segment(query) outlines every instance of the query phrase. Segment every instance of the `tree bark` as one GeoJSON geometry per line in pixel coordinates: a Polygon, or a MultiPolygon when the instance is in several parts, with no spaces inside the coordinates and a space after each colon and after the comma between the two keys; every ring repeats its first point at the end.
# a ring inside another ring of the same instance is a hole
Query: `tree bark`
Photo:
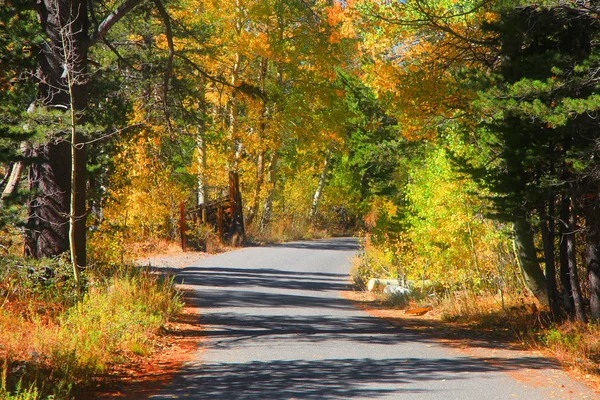
{"type": "Polygon", "coordinates": [[[542,204],[541,211],[540,228],[542,237],[544,252],[544,259],[546,268],[545,272],[547,293],[551,311],[556,317],[560,310],[558,297],[556,277],[555,258],[554,244],[555,226],[554,222],[551,216],[553,213],[554,196],[550,196],[548,206],[549,210],[548,214],[542,204]]]}
{"type": "MultiPolygon", "coordinates": [[[[268,109],[267,101],[263,99],[263,102],[260,117],[260,123],[258,135],[259,147],[259,151],[256,164],[256,178],[252,202],[246,221],[248,225],[252,224],[255,217],[258,212],[260,198],[260,194],[264,180],[265,151],[263,147],[263,138],[265,137],[267,125],[268,109]]],[[[262,92],[265,93],[265,84],[268,71],[268,59],[264,57],[261,58],[260,81],[260,87],[262,92]]]]}
{"type": "Polygon", "coordinates": [[[562,302],[565,311],[570,315],[575,315],[575,305],[573,299],[573,291],[571,286],[571,282],[569,268],[569,261],[567,247],[568,224],[570,209],[570,201],[568,195],[563,193],[560,205],[560,214],[559,235],[560,239],[559,244],[559,253],[560,269],[559,273],[561,290],[562,302]]]}
{"type": "Polygon", "coordinates": [[[309,217],[312,221],[316,215],[317,211],[317,207],[321,197],[325,184],[329,168],[330,159],[331,155],[331,145],[327,149],[327,150],[317,188],[314,194],[309,217]]]}
{"type": "Polygon", "coordinates": [[[533,239],[533,233],[529,222],[524,216],[517,218],[513,225],[514,235],[514,241],[520,266],[525,283],[530,291],[538,300],[542,305],[548,305],[548,298],[545,283],[545,278],[537,260],[536,252],[533,239]]]}
{"type": "Polygon", "coordinates": [[[245,232],[243,214],[243,207],[241,193],[239,187],[239,176],[237,172],[229,172],[230,194],[230,200],[232,207],[232,216],[231,214],[232,221],[230,227],[230,235],[233,246],[240,246],[244,244],[245,240],[245,232]]]}
{"type": "Polygon", "coordinates": [[[205,121],[207,109],[206,110],[205,93],[205,88],[204,83],[202,80],[198,102],[198,110],[200,114],[200,120],[197,128],[198,130],[196,138],[197,154],[198,169],[197,176],[197,205],[201,206],[207,202],[206,179],[207,163],[205,133],[206,135],[206,125],[205,121]]]}
{"type": "Polygon", "coordinates": [[[258,212],[260,196],[260,192],[264,181],[264,165],[265,153],[264,149],[261,149],[258,154],[257,161],[257,168],[256,179],[253,196],[252,203],[246,220],[248,225],[252,224],[255,217],[258,212]]]}
{"type": "Polygon", "coordinates": [[[202,134],[200,132],[197,137],[196,143],[197,147],[197,160],[198,164],[197,183],[197,205],[201,206],[205,204],[207,200],[206,181],[206,171],[207,165],[206,146],[205,141],[202,134]]]}
{"type": "Polygon", "coordinates": [[[586,239],[585,258],[588,276],[588,287],[590,298],[590,315],[592,319],[596,320],[600,319],[600,210],[598,194],[595,189],[586,200],[586,222],[587,228],[586,239]]]}
{"type": "MultiPolygon", "coordinates": [[[[40,22],[48,40],[42,43],[39,53],[38,84],[38,101],[49,109],[69,110],[72,103],[75,111],[79,112],[84,110],[87,104],[87,84],[85,79],[75,81],[70,89],[67,79],[66,67],[85,77],[87,73],[88,35],[88,21],[87,2],[82,0],[44,0],[40,5],[40,22]],[[71,33],[68,37],[70,60],[65,60],[65,39],[61,34],[61,29],[68,26],[71,33]]],[[[29,177],[29,187],[33,194],[28,206],[29,213],[25,243],[25,254],[37,258],[57,255],[69,249],[69,232],[68,221],[71,210],[71,144],[58,138],[32,148],[29,156],[41,159],[41,163],[32,164],[29,177]]],[[[73,205],[73,213],[78,217],[73,226],[74,231],[72,236],[77,244],[76,263],[81,266],[86,265],[85,205],[86,173],[86,153],[83,147],[75,149],[77,161],[74,167],[77,171],[74,190],[81,194],[73,205]]]]}
{"type": "Polygon", "coordinates": [[[582,294],[578,275],[576,257],[576,240],[575,233],[577,229],[577,216],[574,202],[571,197],[568,223],[569,223],[568,231],[566,235],[566,253],[569,271],[570,282],[572,290],[572,294],[575,310],[576,319],[581,322],[587,322],[582,294]]]}
{"type": "Polygon", "coordinates": [[[270,224],[272,215],[273,202],[277,184],[278,163],[279,157],[279,150],[280,149],[276,148],[273,153],[271,160],[269,172],[268,177],[268,191],[263,207],[263,211],[261,221],[261,229],[266,230],[270,224]]]}
{"type": "Polygon", "coordinates": [[[15,193],[22,176],[24,164],[23,161],[16,161],[12,166],[10,171],[10,175],[7,183],[4,189],[0,198],[0,207],[2,207],[6,201],[6,199],[11,197],[15,193]]]}

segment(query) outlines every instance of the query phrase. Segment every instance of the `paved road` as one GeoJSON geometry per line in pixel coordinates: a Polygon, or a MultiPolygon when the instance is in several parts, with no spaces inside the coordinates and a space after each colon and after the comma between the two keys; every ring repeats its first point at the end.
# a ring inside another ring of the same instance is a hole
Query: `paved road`
{"type": "Polygon", "coordinates": [[[183,270],[180,275],[186,285],[194,289],[194,296],[202,311],[201,322],[207,327],[194,362],[188,363],[167,389],[151,399],[193,398],[198,399],[343,399],[370,398],[417,399],[504,399],[599,398],[593,392],[568,378],[551,360],[525,352],[505,352],[493,343],[482,344],[483,350],[472,354],[445,346],[433,337],[410,327],[397,327],[384,320],[370,316],[339,296],[340,291],[347,288],[350,259],[358,250],[354,239],[339,238],[328,240],[291,243],[266,247],[248,248],[208,258],[183,270]]]}

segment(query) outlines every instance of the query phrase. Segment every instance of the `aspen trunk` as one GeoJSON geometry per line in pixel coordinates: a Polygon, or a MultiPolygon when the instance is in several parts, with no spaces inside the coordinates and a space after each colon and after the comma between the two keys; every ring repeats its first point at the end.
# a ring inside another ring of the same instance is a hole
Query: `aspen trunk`
{"type": "Polygon", "coordinates": [[[252,203],[248,216],[246,220],[248,225],[252,224],[255,217],[258,212],[260,196],[260,192],[264,181],[264,160],[265,152],[261,149],[259,152],[257,159],[257,166],[256,181],[254,189],[252,203]]]}
{"type": "Polygon", "coordinates": [[[77,115],[75,107],[74,86],[79,77],[74,60],[76,56],[72,47],[72,38],[71,25],[61,27],[60,31],[64,62],[64,75],[66,75],[66,80],[69,98],[70,135],[71,147],[71,169],[69,221],[69,245],[71,260],[75,283],[79,289],[79,261],[77,255],[79,252],[77,239],[77,220],[84,217],[84,215],[78,215],[76,206],[79,196],[77,184],[78,176],[78,153],[77,149],[84,146],[84,143],[79,144],[77,129],[77,115]]]}
{"type": "Polygon", "coordinates": [[[22,176],[24,164],[22,161],[18,161],[13,164],[11,169],[9,178],[0,198],[0,207],[2,207],[7,199],[15,193],[22,176]]]}
{"type": "Polygon", "coordinates": [[[207,201],[206,182],[206,171],[207,167],[206,148],[205,141],[200,133],[199,133],[197,137],[197,160],[198,164],[197,183],[197,202],[198,206],[204,205],[207,201]]]}
{"type": "MultiPolygon", "coordinates": [[[[229,171],[237,172],[238,168],[239,160],[241,153],[241,138],[239,137],[238,126],[238,117],[239,111],[236,90],[232,90],[229,112],[229,137],[231,148],[229,159],[229,171]]],[[[242,55],[237,51],[234,56],[234,62],[231,71],[231,77],[230,84],[235,87],[238,86],[242,62],[242,55]]],[[[242,34],[243,23],[239,15],[235,19],[235,32],[238,37],[242,34]]],[[[241,10],[242,6],[240,1],[236,0],[236,7],[238,12],[242,12],[241,10]]]]}
{"type": "Polygon", "coordinates": [[[322,195],[323,190],[327,177],[330,162],[331,152],[331,146],[329,146],[327,150],[322,170],[317,188],[314,194],[311,208],[310,213],[310,219],[313,220],[316,215],[319,201],[322,195]]]}
{"type": "MultiPolygon", "coordinates": [[[[277,144],[275,146],[271,160],[268,177],[268,190],[266,198],[264,202],[261,220],[261,229],[263,230],[267,229],[271,222],[273,203],[277,182],[279,155],[280,148],[283,140],[283,132],[280,132],[277,144]]],[[[283,86],[283,72],[280,64],[276,64],[276,81],[278,86],[283,86]]],[[[281,20],[281,16],[278,14],[278,20],[281,20]]],[[[280,30],[280,35],[282,35],[282,30],[280,30]]],[[[282,41],[282,36],[280,38],[282,41]]]]}
{"type": "Polygon", "coordinates": [[[206,129],[205,118],[206,116],[205,89],[203,81],[201,91],[198,101],[198,110],[201,115],[201,119],[198,125],[198,130],[196,139],[198,168],[197,175],[197,205],[199,206],[203,205],[207,202],[206,181],[207,162],[205,137],[206,129]]]}
{"type": "MultiPolygon", "coordinates": [[[[269,112],[269,108],[267,104],[267,100],[263,100],[260,116],[260,123],[258,135],[259,147],[259,152],[257,156],[256,167],[256,177],[252,201],[246,221],[248,225],[252,224],[255,217],[258,212],[260,198],[260,194],[264,180],[265,151],[263,147],[263,140],[266,134],[267,124],[267,120],[269,112]]],[[[264,94],[265,88],[265,84],[268,72],[269,60],[262,56],[261,61],[260,75],[259,77],[261,90],[264,94]]]]}
{"type": "Polygon", "coordinates": [[[279,153],[277,148],[273,153],[270,166],[268,178],[268,191],[263,207],[263,211],[261,221],[261,227],[264,231],[270,225],[272,214],[273,201],[276,188],[278,167],[279,153]]]}

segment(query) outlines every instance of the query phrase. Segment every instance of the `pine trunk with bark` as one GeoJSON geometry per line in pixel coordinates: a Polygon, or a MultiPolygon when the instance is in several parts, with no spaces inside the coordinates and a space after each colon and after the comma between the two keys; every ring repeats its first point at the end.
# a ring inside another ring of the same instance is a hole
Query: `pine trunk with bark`
{"type": "Polygon", "coordinates": [[[587,322],[583,297],[578,276],[576,256],[576,238],[575,233],[577,230],[577,215],[575,205],[573,199],[571,199],[569,211],[568,227],[568,231],[566,235],[566,254],[573,299],[576,319],[581,322],[587,322]]]}
{"type": "MultiPolygon", "coordinates": [[[[75,147],[72,155],[71,137],[56,137],[53,133],[46,143],[31,146],[26,155],[32,163],[29,172],[29,188],[32,194],[28,204],[28,218],[25,236],[25,254],[37,258],[55,256],[68,250],[70,246],[69,239],[73,238],[77,265],[86,266],[86,173],[87,157],[84,137],[76,132],[76,141],[81,144],[75,147]],[[74,217],[72,235],[69,234],[69,215],[74,217]],[[72,193],[76,201],[71,206],[72,193]],[[70,186],[74,176],[74,189],[70,186]],[[72,157],[76,160],[72,168],[72,157]]],[[[88,6],[95,3],[82,0],[43,0],[38,3],[38,14],[44,39],[36,50],[38,65],[35,78],[37,82],[37,104],[49,110],[69,111],[72,107],[76,114],[82,114],[88,103],[87,65],[89,48],[102,39],[115,24],[142,0],[124,0],[99,23],[92,34],[88,36],[89,28],[88,6]],[[67,68],[78,76],[69,86],[67,68]],[[65,45],[68,45],[68,60],[65,60],[65,45]]]]}
{"type": "Polygon", "coordinates": [[[585,207],[587,231],[586,235],[585,258],[587,268],[588,282],[588,287],[590,299],[590,315],[592,319],[596,320],[600,319],[600,205],[597,190],[592,191],[586,200],[586,207],[585,207]]]}
{"type": "Polygon", "coordinates": [[[518,217],[514,223],[513,227],[514,233],[514,242],[520,266],[525,283],[531,292],[541,304],[548,305],[548,299],[546,287],[545,277],[538,263],[531,225],[525,217],[518,217]]]}
{"type": "Polygon", "coordinates": [[[541,207],[540,229],[542,237],[544,253],[546,285],[550,307],[553,315],[558,316],[560,309],[557,287],[555,261],[554,239],[555,233],[555,226],[554,221],[551,216],[553,214],[554,196],[550,195],[547,213],[544,206],[541,207]]]}
{"type": "MultiPolygon", "coordinates": [[[[66,111],[73,107],[75,111],[80,112],[84,110],[87,104],[87,85],[84,79],[76,80],[70,89],[65,70],[65,46],[68,40],[71,69],[83,77],[87,74],[88,34],[88,21],[87,2],[79,0],[44,0],[40,5],[40,19],[43,30],[48,39],[40,45],[39,57],[39,67],[37,72],[38,86],[38,101],[45,108],[66,111]],[[62,31],[69,26],[69,35],[66,39],[62,31]]],[[[25,239],[25,254],[36,258],[53,256],[69,250],[69,216],[71,212],[71,138],[55,138],[46,143],[35,146],[29,152],[28,157],[40,161],[32,164],[29,175],[29,187],[33,194],[28,205],[29,214],[25,239]]],[[[85,226],[86,204],[85,198],[86,180],[86,155],[85,146],[75,149],[77,159],[75,169],[77,171],[74,190],[78,195],[72,209],[75,214],[73,237],[75,241],[77,266],[86,266],[86,237],[85,226]]]]}
{"type": "Polygon", "coordinates": [[[573,299],[573,292],[571,284],[567,246],[568,224],[570,208],[570,201],[568,195],[564,194],[563,193],[560,205],[559,244],[559,252],[560,270],[559,270],[562,304],[564,309],[568,315],[575,315],[575,305],[573,299]]]}

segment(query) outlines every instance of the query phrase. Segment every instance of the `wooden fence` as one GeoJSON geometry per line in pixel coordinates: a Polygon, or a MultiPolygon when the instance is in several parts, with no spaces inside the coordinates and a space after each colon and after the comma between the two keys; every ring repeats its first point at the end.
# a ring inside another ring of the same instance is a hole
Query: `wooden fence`
{"type": "Polygon", "coordinates": [[[187,210],[184,201],[180,205],[180,227],[181,247],[185,251],[189,245],[193,247],[203,247],[205,244],[191,238],[188,234],[188,226],[194,226],[195,227],[201,224],[211,227],[217,234],[220,242],[238,246],[242,245],[245,241],[245,234],[241,193],[239,189],[239,178],[238,174],[234,172],[230,172],[229,177],[229,187],[214,191],[221,196],[209,200],[202,204],[187,210]]]}

